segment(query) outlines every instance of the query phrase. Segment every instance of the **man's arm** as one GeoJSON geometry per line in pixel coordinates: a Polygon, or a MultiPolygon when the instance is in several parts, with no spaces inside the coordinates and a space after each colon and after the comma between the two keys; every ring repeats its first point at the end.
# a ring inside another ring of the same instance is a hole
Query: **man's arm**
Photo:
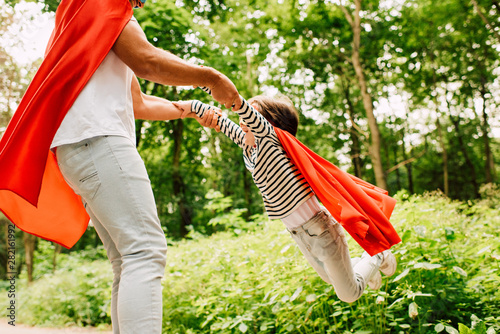
{"type": "MultiPolygon", "coordinates": [[[[181,118],[183,112],[175,106],[168,100],[142,93],[139,83],[135,76],[132,81],[131,90],[132,94],[134,115],[136,119],[155,120],[171,120],[181,118]]],[[[185,117],[192,117],[191,114],[185,117]]]]}
{"type": "Polygon", "coordinates": [[[147,39],[139,24],[135,21],[130,21],[125,27],[113,46],[113,50],[124,63],[131,68],[136,75],[144,79],[165,85],[178,86],[204,86],[211,89],[213,98],[227,108],[234,106],[232,110],[237,110],[241,104],[241,101],[237,90],[233,83],[223,74],[210,67],[206,67],[190,64],[178,57],[168,52],[155,47],[147,41],[147,39]]]}
{"type": "Polygon", "coordinates": [[[166,121],[183,118],[195,118],[202,126],[207,127],[214,128],[218,131],[220,131],[217,125],[217,118],[215,115],[216,110],[211,110],[205,117],[201,118],[197,116],[195,112],[185,112],[173,104],[172,102],[162,98],[145,94],[141,91],[139,82],[136,77],[133,77],[131,88],[133,103],[134,115],[136,119],[153,120],[162,120],[166,121]]]}

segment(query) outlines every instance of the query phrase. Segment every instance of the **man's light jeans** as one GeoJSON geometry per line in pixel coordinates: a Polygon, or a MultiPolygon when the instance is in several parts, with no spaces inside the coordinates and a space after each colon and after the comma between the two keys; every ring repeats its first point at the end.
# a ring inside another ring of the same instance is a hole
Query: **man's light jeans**
{"type": "Polygon", "coordinates": [[[325,210],[320,211],[313,217],[301,226],[293,229],[289,229],[290,234],[307,260],[325,282],[332,284],[338,297],[345,302],[353,302],[359,298],[363,293],[366,287],[367,283],[378,270],[381,262],[381,257],[377,256],[372,257],[368,256],[357,258],[351,260],[347,243],[342,226],[325,210]]]}
{"type": "Polygon", "coordinates": [[[165,270],[167,243],[159,221],[150,182],[144,164],[133,143],[125,137],[113,136],[103,136],[89,139],[75,144],[63,145],[57,148],[56,154],[60,169],[68,184],[80,195],[95,228],[104,245],[114,273],[112,293],[111,315],[114,334],[161,333],[162,321],[162,301],[161,280],[165,270]]]}

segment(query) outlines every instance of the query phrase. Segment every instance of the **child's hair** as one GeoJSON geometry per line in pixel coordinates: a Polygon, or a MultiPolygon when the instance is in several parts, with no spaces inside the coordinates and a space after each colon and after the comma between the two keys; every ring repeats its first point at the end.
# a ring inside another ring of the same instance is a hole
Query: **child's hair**
{"type": "Polygon", "coordinates": [[[299,115],[292,102],[288,97],[281,95],[272,98],[262,95],[258,95],[248,100],[249,104],[255,103],[258,107],[260,113],[274,126],[286,131],[295,136],[297,132],[299,120],[299,115]]]}

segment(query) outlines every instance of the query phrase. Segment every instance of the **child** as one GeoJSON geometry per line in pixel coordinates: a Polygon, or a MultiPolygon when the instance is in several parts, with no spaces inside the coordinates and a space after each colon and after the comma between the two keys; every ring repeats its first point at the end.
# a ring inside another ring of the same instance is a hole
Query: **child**
{"type": "MultiPolygon", "coordinates": [[[[277,133],[283,134],[283,130],[295,136],[298,126],[298,114],[290,100],[285,97],[273,98],[258,96],[247,101],[243,100],[240,110],[236,111],[240,117],[240,127],[226,117],[218,116],[217,125],[221,131],[242,148],[245,165],[252,174],[255,183],[261,192],[269,219],[281,219],[307,260],[325,282],[332,284],[339,298],[346,302],[353,302],[360,298],[367,284],[373,289],[379,289],[381,285],[381,276],[379,270],[387,276],[393,275],[396,269],[396,259],[389,249],[391,245],[400,241],[399,237],[382,251],[372,257],[365,252],[360,258],[351,259],[343,229],[330,212],[320,205],[316,196],[302,172],[297,167],[284,150],[277,133]]],[[[174,103],[186,113],[192,112],[203,119],[207,111],[214,108],[199,101],[182,101],[174,103]]]]}

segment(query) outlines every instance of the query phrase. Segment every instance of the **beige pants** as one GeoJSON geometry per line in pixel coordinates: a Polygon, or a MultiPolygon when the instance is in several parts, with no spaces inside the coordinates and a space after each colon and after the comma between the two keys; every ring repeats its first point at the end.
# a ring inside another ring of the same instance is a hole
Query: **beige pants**
{"type": "Polygon", "coordinates": [[[307,260],[325,282],[333,285],[337,295],[342,301],[349,302],[353,302],[360,298],[366,287],[367,283],[378,270],[382,260],[381,256],[363,256],[361,259],[357,258],[351,260],[345,235],[342,227],[325,209],[320,211],[312,218],[301,226],[294,229],[289,229],[290,234],[307,260]]]}

